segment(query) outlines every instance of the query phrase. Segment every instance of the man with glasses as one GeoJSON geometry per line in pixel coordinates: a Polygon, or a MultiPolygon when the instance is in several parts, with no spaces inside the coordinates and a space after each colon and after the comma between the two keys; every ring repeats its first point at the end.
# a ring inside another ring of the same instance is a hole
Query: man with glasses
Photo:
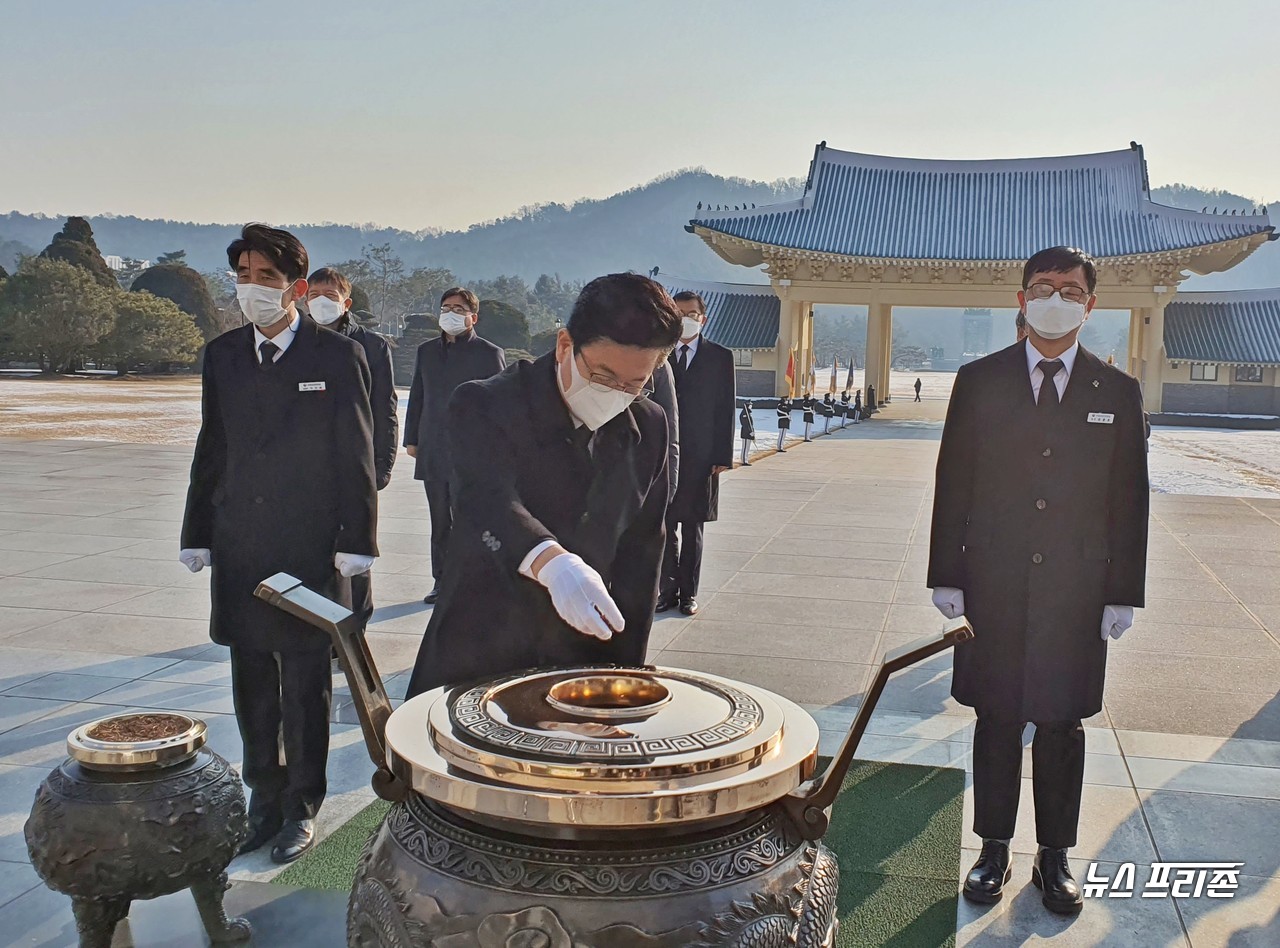
{"type": "Polygon", "coordinates": [[[644,663],[657,595],[668,493],[668,433],[664,411],[648,397],[650,379],[682,334],[680,311],[659,283],[635,274],[615,274],[595,279],[582,290],[552,352],[488,380],[461,384],[450,402],[449,446],[455,473],[450,563],[409,684],[410,697],[435,686],[462,684],[535,666],[644,663]]]}
{"type": "Polygon", "coordinates": [[[960,368],[952,394],[938,459],[928,578],[934,603],[946,617],[968,616],[976,639],[955,650],[952,695],[977,713],[973,745],[974,831],[983,841],[980,856],[964,882],[963,896],[980,904],[998,901],[1011,874],[1009,845],[1016,827],[1026,722],[1033,722],[1032,773],[1038,851],[1031,874],[1048,910],[1068,915],[1081,911],[1081,892],[1068,867],[1067,850],[1076,843],[1085,757],[1084,719],[1101,712],[1108,640],[1124,633],[1144,599],[1149,491],[1139,382],[1079,346],[1076,336],[1095,303],[1096,267],[1090,256],[1075,248],[1055,247],[1035,253],[1026,264],[1018,299],[1029,331],[1026,340],[960,368]]]}
{"type": "Polygon", "coordinates": [[[423,600],[430,605],[437,601],[452,523],[448,429],[452,423],[448,409],[449,402],[456,388],[464,382],[488,378],[502,371],[506,366],[504,349],[476,335],[475,328],[478,319],[479,301],[471,290],[455,286],[442,294],[439,317],[440,335],[418,346],[415,371],[408,402],[404,431],[404,444],[409,455],[415,459],[415,478],[424,482],[431,520],[431,561],[433,587],[423,600]]]}

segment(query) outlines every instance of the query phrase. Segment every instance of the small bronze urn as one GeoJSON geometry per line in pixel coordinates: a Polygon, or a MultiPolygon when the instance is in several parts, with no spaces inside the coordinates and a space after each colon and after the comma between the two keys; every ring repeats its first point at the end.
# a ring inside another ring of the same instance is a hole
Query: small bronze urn
{"type": "Polygon", "coordinates": [[[67,739],[69,757],[49,774],[39,788],[24,832],[32,865],[48,886],[71,897],[81,948],[109,948],[116,925],[127,916],[132,900],[156,898],[189,887],[211,941],[218,943],[248,940],[252,930],[245,919],[227,919],[222,900],[228,885],[226,868],[247,835],[246,804],[239,776],[223,758],[205,746],[207,728],[204,722],[178,713],[114,715],[77,728],[67,739]]]}

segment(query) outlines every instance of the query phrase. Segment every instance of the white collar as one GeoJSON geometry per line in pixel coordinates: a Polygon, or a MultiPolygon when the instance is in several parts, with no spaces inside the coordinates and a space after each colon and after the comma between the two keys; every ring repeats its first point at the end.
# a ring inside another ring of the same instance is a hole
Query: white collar
{"type": "MultiPolygon", "coordinates": [[[[1041,361],[1050,358],[1040,353],[1033,344],[1030,337],[1027,337],[1025,349],[1029,375],[1037,370],[1041,361]]],[[[1078,338],[1071,347],[1055,358],[1062,362],[1066,376],[1070,377],[1079,348],[1078,338]]]]}
{"type": "Polygon", "coordinates": [[[279,361],[294,339],[300,325],[301,317],[295,308],[293,318],[287,327],[273,339],[266,337],[255,323],[254,328],[254,349],[256,359],[263,342],[271,342],[278,347],[279,351],[272,361],[279,361]]]}
{"type": "Polygon", "coordinates": [[[689,350],[688,357],[691,360],[696,353],[700,342],[702,338],[702,333],[700,333],[687,343],[682,340],[677,343],[676,350],[677,358],[681,348],[687,346],[689,350]]]}

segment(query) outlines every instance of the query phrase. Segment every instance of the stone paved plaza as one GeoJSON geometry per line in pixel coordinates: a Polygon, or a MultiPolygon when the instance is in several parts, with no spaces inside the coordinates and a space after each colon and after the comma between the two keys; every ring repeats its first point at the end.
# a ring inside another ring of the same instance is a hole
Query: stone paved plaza
{"type": "MultiPolygon", "coordinates": [[[[1029,778],[1025,780],[1011,892],[1000,905],[981,911],[960,900],[956,941],[974,945],[1015,945],[1041,939],[1064,945],[1280,945],[1280,499],[1155,495],[1152,508],[1148,606],[1111,653],[1105,712],[1090,720],[1080,845],[1072,851],[1079,879],[1090,862],[1147,866],[1154,861],[1244,861],[1244,877],[1234,900],[1091,900],[1074,921],[1049,915],[1028,880],[1034,836],[1029,778]]],[[[123,709],[165,708],[195,711],[209,723],[211,746],[237,763],[241,748],[232,712],[226,650],[207,641],[208,574],[190,575],[175,559],[191,447],[54,440],[0,440],[0,942],[15,945],[74,945],[68,900],[44,888],[28,865],[22,829],[37,783],[62,757],[65,734],[77,724],[123,709]]],[[[651,637],[654,661],[724,674],[774,689],[815,711],[830,751],[855,710],[883,651],[941,627],[924,584],[932,480],[943,402],[902,403],[871,422],[764,459],[724,478],[720,521],[708,527],[701,615],[661,617],[651,637]]],[[[393,694],[400,694],[426,620],[428,521],[422,491],[404,457],[382,501],[371,645],[393,694]]],[[[968,769],[973,717],[949,697],[950,657],[897,675],[882,698],[859,756],[968,769]]],[[[262,885],[276,872],[263,851],[233,863],[232,908],[252,911],[262,945],[341,945],[344,894],[282,890],[262,885]]],[[[370,801],[369,764],[350,706],[338,699],[322,832],[328,832],[370,801]]],[[[195,921],[188,897],[138,904],[116,944],[192,944],[174,927],[195,921]]],[[[979,845],[967,827],[957,880],[979,845]]]]}

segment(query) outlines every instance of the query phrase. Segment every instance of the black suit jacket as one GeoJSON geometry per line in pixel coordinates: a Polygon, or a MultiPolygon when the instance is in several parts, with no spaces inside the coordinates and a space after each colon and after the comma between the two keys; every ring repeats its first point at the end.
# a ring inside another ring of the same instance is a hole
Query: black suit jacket
{"type": "Polygon", "coordinates": [[[497,377],[460,386],[451,403],[450,439],[455,470],[452,531],[439,596],[422,644],[409,689],[410,696],[440,685],[469,682],[530,667],[569,664],[643,664],[653,618],[664,542],[663,514],[667,503],[667,434],[663,411],[649,399],[640,399],[597,431],[588,448],[573,423],[555,380],[556,365],[553,352],[531,362],[519,362],[497,377]],[[606,643],[581,634],[560,619],[545,588],[518,572],[522,559],[543,540],[554,540],[600,572],[625,620],[625,628],[606,643]]]}
{"type": "Polygon", "coordinates": [[[447,344],[444,335],[421,344],[418,349],[414,376],[408,402],[404,433],[404,446],[417,446],[415,478],[421,480],[448,480],[451,472],[448,433],[451,421],[447,407],[455,389],[464,382],[488,378],[502,371],[506,366],[504,350],[479,336],[473,330],[447,344]]]}
{"type": "Polygon", "coordinates": [[[277,363],[265,369],[257,363],[252,325],[229,331],[207,345],[203,367],[203,418],[192,466],[181,540],[182,547],[212,550],[211,636],[217,643],[267,651],[290,651],[329,648],[326,634],[252,596],[258,583],[279,571],[289,572],[320,593],[340,600],[347,595],[332,562],[336,551],[376,556],[377,495],[374,480],[372,418],[369,400],[370,375],[363,349],[357,343],[302,316],[296,337],[277,363]]]}
{"type": "Polygon", "coordinates": [[[1143,606],[1149,497],[1141,390],[1137,381],[1080,347],[1063,398],[1050,422],[1038,411],[1030,383],[1024,341],[961,368],[952,393],[939,454],[927,585],[961,588],[976,639],[955,650],[953,696],[983,712],[1027,722],[1086,718],[1101,709],[1106,652],[1100,625],[1105,604],[1143,606]]]}
{"type": "Polygon", "coordinates": [[[385,338],[360,326],[352,317],[347,316],[345,324],[339,330],[342,334],[360,344],[364,350],[371,375],[370,403],[373,416],[375,473],[377,490],[382,490],[389,483],[399,447],[398,396],[394,385],[391,350],[385,338]]]}
{"type": "Polygon", "coordinates": [[[662,408],[666,417],[669,443],[668,462],[669,499],[674,498],[678,483],[680,464],[679,420],[679,407],[673,373],[669,364],[663,363],[655,371],[651,380],[653,388],[652,400],[662,408]]]}
{"type": "Polygon", "coordinates": [[[703,338],[683,375],[677,370],[679,345],[669,358],[675,375],[679,406],[681,457],[678,487],[669,512],[670,519],[683,522],[714,521],[718,514],[718,475],[711,474],[714,466],[732,467],[736,409],[735,370],[731,351],[703,338]]]}

